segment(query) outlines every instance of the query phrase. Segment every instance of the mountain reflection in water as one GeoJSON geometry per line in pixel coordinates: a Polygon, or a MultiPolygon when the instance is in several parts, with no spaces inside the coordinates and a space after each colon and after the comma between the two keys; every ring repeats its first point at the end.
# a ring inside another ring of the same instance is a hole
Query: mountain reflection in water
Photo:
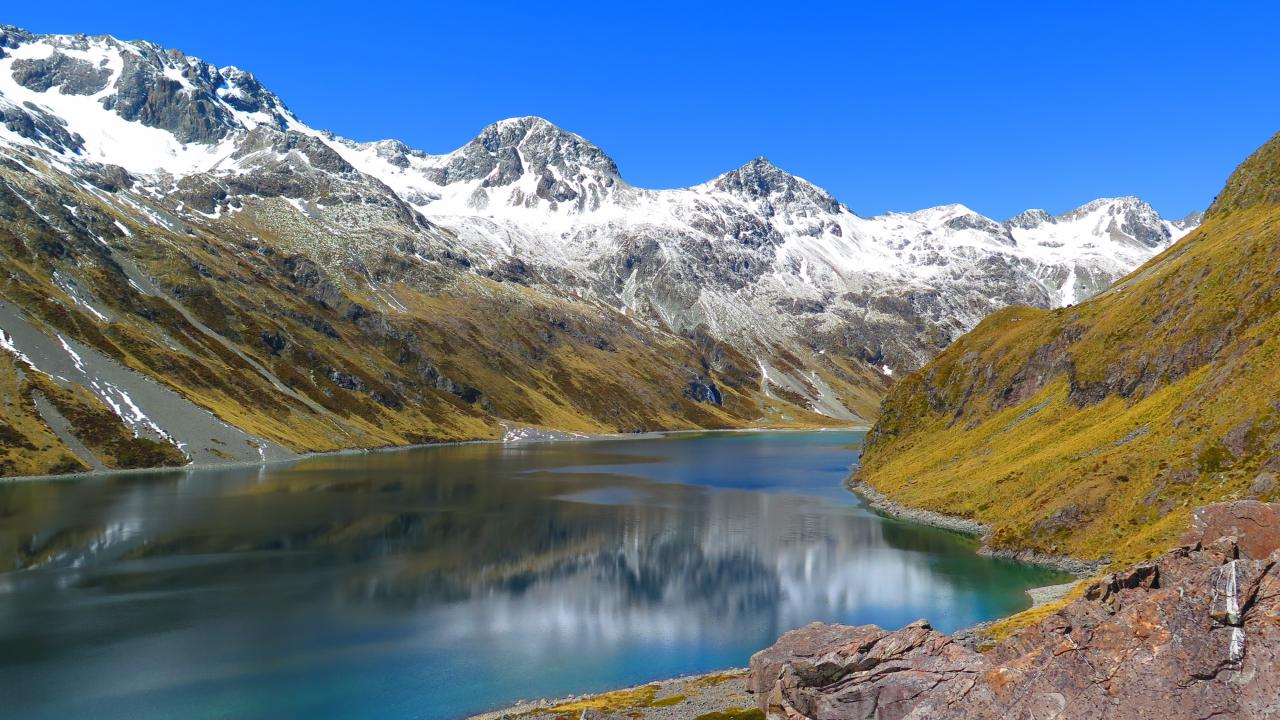
{"type": "Polygon", "coordinates": [[[862,509],[842,486],[862,433],[728,433],[580,443],[464,446],[313,458],[292,465],[114,476],[0,486],[0,558],[11,571],[0,573],[0,694],[19,717],[311,717],[455,717],[520,698],[579,692],[743,663],[787,629],[817,620],[897,626],[921,617],[950,630],[1025,607],[1024,588],[1057,580],[1049,571],[975,556],[972,542],[949,533],[880,518],[862,509]]]}

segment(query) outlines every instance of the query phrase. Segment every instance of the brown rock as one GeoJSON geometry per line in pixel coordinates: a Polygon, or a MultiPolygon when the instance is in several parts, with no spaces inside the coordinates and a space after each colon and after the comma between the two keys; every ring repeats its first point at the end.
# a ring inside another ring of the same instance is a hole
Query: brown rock
{"type": "Polygon", "coordinates": [[[981,654],[963,648],[921,621],[891,633],[876,627],[812,625],[784,635],[776,645],[752,657],[750,687],[769,718],[793,720],[897,719],[928,720],[1087,718],[1185,720],[1208,718],[1280,718],[1280,538],[1280,506],[1241,501],[1198,509],[1186,545],[1105,578],[1088,588],[1084,597],[981,654]]]}
{"type": "Polygon", "coordinates": [[[1159,567],[1154,563],[1147,562],[1136,565],[1119,572],[1109,574],[1101,580],[1090,585],[1085,592],[1085,598],[1096,602],[1111,613],[1118,611],[1121,591],[1138,588],[1147,589],[1157,587],[1159,580],[1159,567]]]}
{"type": "Polygon", "coordinates": [[[749,689],[758,696],[761,708],[771,717],[802,718],[877,718],[884,720],[907,717],[923,692],[963,692],[982,663],[982,656],[932,629],[925,621],[918,621],[892,633],[873,626],[847,626],[814,624],[785,634],[776,645],[752,656],[749,689]]]}
{"type": "Polygon", "coordinates": [[[1206,505],[1194,511],[1190,530],[1183,538],[1183,544],[1201,543],[1206,544],[1224,536],[1236,536],[1241,557],[1252,559],[1266,558],[1273,551],[1280,547],[1280,504],[1246,500],[1206,505]]]}

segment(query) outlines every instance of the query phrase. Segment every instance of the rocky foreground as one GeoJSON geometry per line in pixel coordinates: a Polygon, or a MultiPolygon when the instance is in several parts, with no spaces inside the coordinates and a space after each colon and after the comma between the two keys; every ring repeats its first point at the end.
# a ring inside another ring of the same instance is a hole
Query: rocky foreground
{"type": "Polygon", "coordinates": [[[1158,718],[1165,720],[1216,718],[1280,718],[1280,504],[1245,501],[1208,505],[1194,512],[1191,529],[1176,549],[1093,582],[1081,598],[980,654],[919,621],[894,632],[874,626],[811,625],[788,633],[752,658],[748,684],[766,717],[789,720],[1047,718],[1158,718]]]}

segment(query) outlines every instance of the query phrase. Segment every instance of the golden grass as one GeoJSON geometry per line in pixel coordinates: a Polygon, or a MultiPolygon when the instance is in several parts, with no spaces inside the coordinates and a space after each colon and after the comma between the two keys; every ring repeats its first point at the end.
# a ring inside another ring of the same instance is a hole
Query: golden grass
{"type": "MultiPolygon", "coordinates": [[[[64,202],[78,207],[78,219],[53,229],[24,202],[14,200],[14,216],[0,228],[0,255],[10,272],[0,280],[0,299],[22,308],[36,325],[92,346],[120,363],[157,380],[229,424],[298,452],[501,437],[501,421],[586,433],[753,427],[819,427],[833,424],[829,417],[761,393],[756,363],[725,344],[656,331],[610,309],[555,297],[516,283],[498,281],[428,263],[414,265],[390,254],[367,257],[369,275],[387,269],[374,289],[367,274],[350,271],[350,244],[362,242],[288,220],[269,221],[252,207],[214,223],[197,222],[188,228],[139,223],[101,196],[88,193],[53,170],[36,175],[0,166],[0,176],[56,223],[64,202]],[[72,277],[115,316],[110,326],[97,323],[57,286],[54,272],[72,277]],[[683,396],[684,385],[700,374],[717,383],[724,405],[695,402],[683,396]],[[162,289],[164,297],[146,296],[131,289],[120,263],[132,264],[162,289]],[[66,248],[67,260],[33,251],[40,239],[66,248]],[[355,380],[354,390],[332,380],[333,372],[355,380]],[[406,309],[392,311],[384,301],[388,292],[406,309]],[[301,279],[294,271],[305,262],[314,270],[301,279]],[[98,236],[116,248],[108,261],[98,236]],[[267,337],[286,339],[283,347],[269,347],[267,337]],[[117,221],[131,230],[127,239],[114,227],[117,221]]],[[[82,468],[29,404],[0,406],[0,416],[12,429],[0,428],[0,475],[48,473],[82,468]]],[[[870,418],[884,381],[858,361],[829,357],[819,372],[841,398],[870,418]]],[[[0,384],[16,389],[17,369],[0,363],[0,384]]],[[[133,461],[146,455],[134,447],[133,461]]]]}
{"type": "Polygon", "coordinates": [[[707,688],[744,677],[748,673],[744,670],[733,670],[717,673],[713,673],[701,676],[690,681],[685,686],[690,689],[696,689],[707,688]]]}
{"type": "Polygon", "coordinates": [[[655,698],[659,690],[659,685],[646,685],[639,687],[614,691],[551,706],[533,709],[514,716],[521,717],[549,714],[559,717],[567,717],[576,720],[584,710],[592,709],[605,713],[624,713],[631,710],[672,705],[683,701],[685,697],[681,695],[660,699],[655,698]]]}
{"type": "MultiPolygon", "coordinates": [[[[989,626],[984,634],[994,644],[1007,638],[1019,630],[1033,625],[1051,616],[1071,603],[1080,598],[1091,583],[1087,581],[1078,583],[1063,597],[1057,600],[1031,608],[998,621],[989,626]]],[[[979,649],[985,649],[984,645],[979,649]]]]}
{"type": "Polygon", "coordinates": [[[1204,503],[1245,496],[1253,478],[1275,458],[1280,446],[1280,410],[1268,389],[1280,388],[1280,296],[1274,274],[1280,266],[1280,211],[1272,204],[1211,216],[1201,228],[1102,295],[1077,307],[1051,311],[1009,308],[993,314],[922,370],[903,380],[886,399],[881,417],[871,434],[859,477],[897,502],[976,519],[993,525],[993,544],[1126,563],[1146,558],[1168,547],[1185,528],[1190,510],[1204,503]]]}

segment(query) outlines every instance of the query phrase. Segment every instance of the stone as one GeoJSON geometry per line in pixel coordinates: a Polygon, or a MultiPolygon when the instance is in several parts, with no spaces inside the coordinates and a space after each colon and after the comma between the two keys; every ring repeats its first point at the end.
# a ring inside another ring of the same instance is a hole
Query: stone
{"type": "Polygon", "coordinates": [[[788,633],[774,646],[753,656],[748,688],[760,698],[760,707],[771,717],[802,718],[904,718],[915,697],[931,688],[938,688],[975,672],[982,656],[936,631],[922,620],[891,633],[871,625],[855,627],[816,624],[788,633]]]}
{"type": "Polygon", "coordinates": [[[784,635],[774,646],[752,657],[749,685],[761,710],[773,720],[956,720],[1010,718],[1081,718],[1188,720],[1195,718],[1280,718],[1280,558],[1279,505],[1242,501],[1207,506],[1196,511],[1184,544],[1159,557],[1109,575],[1089,587],[1083,597],[980,654],[968,649],[919,621],[894,632],[871,626],[811,625],[784,635]]]}
{"type": "Polygon", "coordinates": [[[1248,500],[1242,501],[1210,504],[1197,509],[1193,513],[1191,528],[1181,541],[1185,544],[1198,542],[1207,543],[1225,536],[1236,536],[1240,556],[1247,559],[1259,559],[1267,557],[1273,550],[1280,546],[1280,504],[1248,500]]]}
{"type": "Polygon", "coordinates": [[[1265,471],[1258,474],[1252,482],[1249,490],[1250,496],[1259,497],[1267,495],[1274,491],[1277,485],[1276,475],[1271,472],[1265,471]]]}

